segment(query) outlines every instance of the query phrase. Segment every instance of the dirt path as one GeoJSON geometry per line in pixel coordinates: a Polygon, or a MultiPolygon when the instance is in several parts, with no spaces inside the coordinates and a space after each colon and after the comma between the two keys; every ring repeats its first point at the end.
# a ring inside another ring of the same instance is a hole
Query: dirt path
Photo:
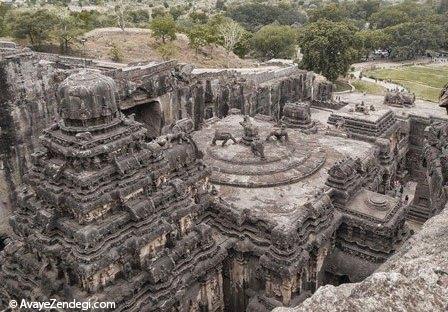
{"type": "MultiPolygon", "coordinates": [[[[360,70],[360,71],[373,69],[384,68],[393,68],[400,67],[408,65],[422,65],[435,64],[437,63],[433,63],[431,58],[419,58],[421,59],[411,60],[407,61],[397,62],[386,60],[369,61],[367,62],[356,63],[352,65],[354,67],[356,71],[360,70]]],[[[446,62],[445,65],[447,65],[446,62]]]]}
{"type": "Polygon", "coordinates": [[[363,76],[361,77],[362,70],[355,70],[353,73],[354,76],[362,81],[365,81],[370,83],[374,83],[380,86],[385,88],[386,90],[390,90],[390,91],[394,90],[403,91],[408,91],[407,89],[400,85],[395,83],[382,80],[374,79],[367,77],[363,76]]]}

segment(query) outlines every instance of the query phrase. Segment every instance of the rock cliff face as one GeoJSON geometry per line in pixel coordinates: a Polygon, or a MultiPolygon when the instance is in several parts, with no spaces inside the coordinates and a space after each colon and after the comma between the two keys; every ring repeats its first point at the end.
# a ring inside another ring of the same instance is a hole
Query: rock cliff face
{"type": "Polygon", "coordinates": [[[447,312],[448,310],[448,204],[441,213],[426,222],[420,232],[405,243],[400,250],[379,268],[376,273],[359,283],[341,285],[337,287],[328,284],[318,289],[314,295],[306,300],[303,304],[296,308],[278,308],[273,312],[324,312],[339,311],[362,312],[395,311],[418,312],[422,311],[447,312]]]}
{"type": "Polygon", "coordinates": [[[0,194],[3,200],[11,196],[13,201],[16,187],[20,181],[26,167],[26,159],[35,146],[40,132],[49,124],[56,113],[54,85],[57,78],[56,69],[42,62],[33,54],[27,53],[17,55],[4,59],[0,59],[0,143],[0,155],[3,161],[3,168],[5,181],[0,181],[1,189],[5,190],[7,194],[0,194]],[[8,187],[12,192],[7,193],[8,187]]]}

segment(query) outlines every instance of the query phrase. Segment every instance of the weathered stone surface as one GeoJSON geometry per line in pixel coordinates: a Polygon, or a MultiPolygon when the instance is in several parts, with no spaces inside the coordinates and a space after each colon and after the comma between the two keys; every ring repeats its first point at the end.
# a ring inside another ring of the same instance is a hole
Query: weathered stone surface
{"type": "MultiPolygon", "coordinates": [[[[24,52],[19,55],[0,51],[1,89],[1,174],[9,185],[12,200],[17,193],[17,206],[10,223],[18,237],[9,240],[0,255],[0,296],[5,304],[11,298],[39,298],[116,299],[118,311],[206,311],[265,312],[281,306],[298,306],[323,285],[363,281],[392,256],[409,236],[406,217],[419,216],[424,220],[439,212],[446,203],[448,130],[446,117],[427,116],[416,103],[415,114],[407,114],[408,107],[386,106],[382,100],[371,103],[332,101],[332,84],[321,77],[293,66],[244,69],[202,70],[171,62],[124,65],[24,52]],[[49,126],[36,141],[36,130],[49,126]],[[27,170],[25,185],[15,190],[27,170]],[[289,127],[277,128],[283,119],[289,127]],[[57,112],[55,102],[62,99],[57,112]],[[412,215],[407,212],[417,206],[412,215]]],[[[429,293],[429,298],[441,295],[438,287],[446,286],[445,268],[436,271],[421,264],[413,271],[399,266],[419,244],[412,241],[388,263],[395,263],[393,269],[386,266],[363,282],[335,288],[326,285],[315,294],[322,304],[355,310],[361,301],[370,309],[386,307],[381,300],[412,302],[411,291],[429,293]],[[340,297],[342,304],[331,301],[340,297]]],[[[431,261],[428,253],[419,248],[414,254],[426,260],[431,261]]],[[[429,307],[435,310],[443,305],[442,300],[429,307]]],[[[393,306],[392,310],[406,310],[406,306],[393,306]]],[[[409,308],[421,308],[418,302],[409,308]]]]}
{"type": "Polygon", "coordinates": [[[208,224],[212,225],[221,239],[227,243],[230,255],[224,266],[224,272],[240,272],[235,276],[229,275],[232,282],[240,281],[240,287],[226,286],[224,292],[232,294],[224,299],[231,311],[268,311],[276,306],[293,306],[298,304],[322,285],[329,283],[339,284],[343,278],[353,281],[360,281],[369,275],[394,253],[408,233],[404,225],[406,213],[412,198],[405,202],[399,194],[393,195],[390,188],[378,195],[380,185],[370,176],[384,169],[379,158],[379,148],[376,144],[337,137],[327,137],[320,132],[304,134],[300,128],[288,128],[288,140],[265,140],[264,160],[252,155],[248,146],[229,141],[223,146],[210,144],[215,131],[226,131],[243,143],[247,134],[239,124],[255,126],[260,137],[267,137],[275,125],[272,120],[258,116],[250,120],[240,115],[230,115],[194,133],[193,137],[205,154],[203,161],[213,169],[209,181],[215,185],[218,197],[207,210],[208,224]],[[250,300],[243,300],[242,290],[250,294],[250,300]],[[363,185],[370,186],[372,190],[363,189],[363,185]]]}
{"type": "Polygon", "coordinates": [[[155,63],[151,62],[137,65],[114,64],[91,60],[39,53],[9,48],[0,51],[0,99],[3,104],[0,108],[0,141],[0,158],[4,158],[4,174],[0,175],[0,194],[15,203],[17,186],[22,183],[22,178],[29,165],[29,156],[39,145],[37,138],[42,130],[51,125],[58,116],[57,107],[57,87],[67,76],[85,67],[97,70],[113,79],[117,85],[117,98],[120,108],[126,115],[134,113],[136,120],[143,123],[153,138],[160,135],[162,127],[183,118],[193,119],[195,130],[200,129],[205,119],[214,116],[225,117],[231,108],[237,108],[243,113],[253,116],[259,113],[271,115],[277,118],[285,101],[313,98],[325,101],[331,99],[331,84],[321,77],[317,79],[315,73],[299,70],[296,66],[259,68],[251,70],[194,70],[188,66],[174,61],[155,63]]]}
{"type": "Polygon", "coordinates": [[[16,212],[9,220],[16,237],[0,248],[0,304],[2,310],[10,300],[31,300],[48,301],[51,297],[63,301],[75,300],[85,302],[93,300],[117,302],[116,311],[177,311],[193,304],[213,312],[223,308],[221,264],[227,252],[214,242],[210,226],[198,220],[209,197],[208,172],[201,160],[202,155],[188,133],[180,129],[187,121],[174,125],[170,132],[154,141],[149,139],[145,128],[131,117],[126,117],[119,111],[115,97],[116,85],[113,79],[89,70],[83,70],[68,77],[59,87],[59,110],[62,118],[43,132],[40,142],[43,147],[31,155],[31,165],[24,184],[19,188],[16,212]]]}
{"type": "Polygon", "coordinates": [[[388,91],[385,96],[384,100],[384,104],[392,106],[403,107],[409,107],[414,105],[416,99],[415,94],[410,94],[409,92],[396,90],[397,91],[388,91]]]}
{"type": "Polygon", "coordinates": [[[387,261],[372,275],[360,283],[344,284],[337,287],[328,284],[318,289],[314,295],[305,301],[298,308],[278,308],[273,312],[337,312],[341,311],[360,312],[373,312],[392,311],[415,312],[427,311],[444,312],[448,310],[448,206],[442,212],[425,223],[421,231],[405,243],[399,251],[387,261]]]}

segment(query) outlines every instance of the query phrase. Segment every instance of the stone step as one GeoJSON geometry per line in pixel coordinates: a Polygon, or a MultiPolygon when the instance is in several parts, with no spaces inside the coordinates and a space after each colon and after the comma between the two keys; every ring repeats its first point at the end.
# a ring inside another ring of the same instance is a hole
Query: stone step
{"type": "Polygon", "coordinates": [[[428,219],[429,219],[431,215],[431,211],[429,207],[418,205],[414,206],[411,206],[411,207],[408,213],[407,218],[413,220],[423,223],[428,219]]]}

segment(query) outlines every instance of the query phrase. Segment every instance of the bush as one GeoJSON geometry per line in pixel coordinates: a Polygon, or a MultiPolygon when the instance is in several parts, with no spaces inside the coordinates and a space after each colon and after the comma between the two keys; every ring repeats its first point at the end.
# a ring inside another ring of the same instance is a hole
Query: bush
{"type": "Polygon", "coordinates": [[[123,54],[120,48],[114,43],[111,48],[110,53],[111,60],[115,62],[122,62],[123,60],[123,54]]]}
{"type": "Polygon", "coordinates": [[[156,50],[162,58],[162,59],[166,61],[170,60],[174,58],[178,55],[179,50],[178,47],[171,43],[166,43],[158,46],[156,50]]]}

